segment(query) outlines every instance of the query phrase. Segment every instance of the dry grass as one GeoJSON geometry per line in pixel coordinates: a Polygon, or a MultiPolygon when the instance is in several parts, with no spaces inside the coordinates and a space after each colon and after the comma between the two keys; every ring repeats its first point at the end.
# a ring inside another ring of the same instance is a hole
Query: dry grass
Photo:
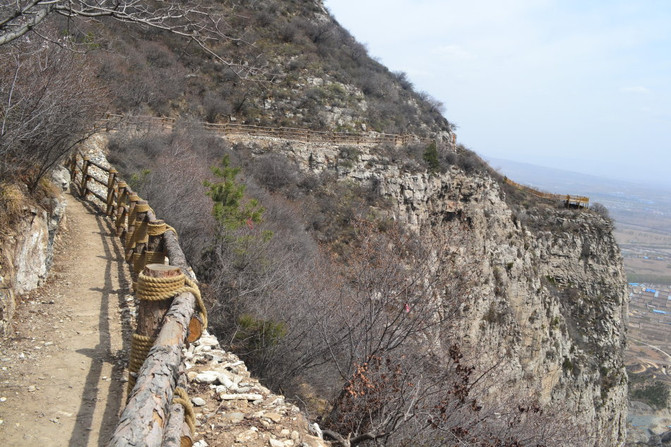
{"type": "Polygon", "coordinates": [[[7,183],[0,183],[0,227],[4,232],[7,227],[14,223],[21,214],[23,209],[28,201],[26,194],[21,189],[19,185],[7,183]]]}
{"type": "Polygon", "coordinates": [[[46,177],[42,177],[39,181],[36,189],[33,195],[34,199],[39,203],[43,203],[43,199],[51,199],[59,197],[62,191],[51,179],[46,177]]]}

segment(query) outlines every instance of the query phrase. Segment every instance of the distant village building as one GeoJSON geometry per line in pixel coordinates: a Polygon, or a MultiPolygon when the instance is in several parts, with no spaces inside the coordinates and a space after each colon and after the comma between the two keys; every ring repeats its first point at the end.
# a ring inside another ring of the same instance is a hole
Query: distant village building
{"type": "Polygon", "coordinates": [[[629,324],[630,335],[648,343],[654,343],[662,350],[671,350],[671,332],[668,327],[671,323],[671,286],[653,286],[636,283],[629,283],[630,293],[629,324]]]}

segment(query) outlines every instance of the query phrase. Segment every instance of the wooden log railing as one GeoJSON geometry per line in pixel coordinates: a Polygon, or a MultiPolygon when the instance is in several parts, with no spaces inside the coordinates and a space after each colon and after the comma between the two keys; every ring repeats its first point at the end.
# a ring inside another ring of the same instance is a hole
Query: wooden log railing
{"type": "Polygon", "coordinates": [[[519,189],[530,193],[535,196],[543,199],[559,201],[563,202],[567,206],[573,206],[583,208],[589,207],[589,198],[584,196],[555,194],[543,192],[525,185],[520,184],[506,177],[505,178],[505,182],[510,185],[519,189]]]}
{"type": "MultiPolygon", "coordinates": [[[[110,447],[134,445],[153,446],[191,446],[194,435],[184,420],[185,411],[180,404],[173,403],[177,383],[185,383],[182,350],[187,341],[195,341],[203,331],[202,318],[195,312],[197,299],[193,292],[183,292],[174,298],[171,303],[158,305],[138,303],[138,326],[144,325],[143,332],[156,331],[157,335],[152,347],[135,378],[135,385],[129,392],[128,401],[109,444],[110,447]]],[[[77,152],[68,164],[74,184],[83,200],[91,195],[97,199],[92,201],[111,219],[116,229],[116,235],[126,242],[126,259],[130,265],[133,279],[142,271],[149,274],[156,273],[160,276],[164,272],[177,270],[189,278],[195,280],[174,231],[166,231],[159,235],[154,232],[152,236],[134,244],[127,242],[136,240],[136,232],[146,232],[149,224],[161,228],[164,224],[126,182],[120,179],[116,170],[97,163],[77,152]],[[161,252],[169,262],[166,266],[164,256],[153,257],[149,254],[161,252]],[[150,261],[163,265],[145,264],[150,261]]]]}
{"type": "MultiPolygon", "coordinates": [[[[224,135],[242,135],[256,137],[265,137],[296,141],[308,143],[315,142],[326,142],[336,144],[388,144],[396,146],[406,145],[412,143],[428,144],[433,140],[422,138],[408,134],[393,134],[373,132],[358,133],[354,132],[319,131],[303,128],[260,126],[256,125],[233,123],[217,123],[199,122],[204,129],[224,135]]],[[[117,129],[130,126],[138,130],[148,130],[157,128],[168,129],[175,125],[177,119],[146,116],[128,116],[113,114],[108,114],[102,125],[108,130],[117,129]]]]}

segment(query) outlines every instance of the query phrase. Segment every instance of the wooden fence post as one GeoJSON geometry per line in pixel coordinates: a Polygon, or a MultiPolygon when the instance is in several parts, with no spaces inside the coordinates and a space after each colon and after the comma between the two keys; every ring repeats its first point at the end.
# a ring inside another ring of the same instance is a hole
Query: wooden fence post
{"type": "Polygon", "coordinates": [[[140,197],[135,193],[129,193],[128,200],[129,200],[128,209],[127,227],[125,237],[124,244],[126,261],[129,261],[129,255],[128,248],[131,242],[135,229],[136,209],[135,211],[136,204],[140,201],[140,197]]]}
{"type": "Polygon", "coordinates": [[[194,295],[190,293],[181,293],[174,299],[172,307],[163,320],[163,325],[144,364],[137,376],[137,386],[134,387],[128,404],[124,410],[108,446],[118,447],[139,446],[157,447],[161,445],[174,393],[174,388],[179,379],[179,365],[183,362],[182,350],[188,322],[195,305],[194,295]]]}
{"type": "Polygon", "coordinates": [[[82,177],[80,187],[80,196],[85,199],[87,194],[88,171],[90,163],[90,159],[88,156],[84,156],[83,159],[82,173],[82,177]]]}
{"type": "MultiPolygon", "coordinates": [[[[172,303],[173,299],[168,299],[159,301],[149,300],[140,300],[138,305],[137,328],[136,333],[153,338],[157,336],[161,328],[161,323],[165,315],[168,311],[172,303]]],[[[143,274],[149,277],[156,278],[163,278],[174,277],[182,275],[181,271],[178,267],[162,264],[149,264],[144,269],[143,274]]]]}
{"type": "MultiPolygon", "coordinates": [[[[129,216],[129,230],[126,239],[126,260],[133,263],[133,255],[143,253],[148,241],[147,226],[147,213],[150,209],[147,201],[143,200],[137,200],[129,216]]],[[[133,269],[134,277],[137,277],[138,271],[133,269]]]]}
{"type": "Polygon", "coordinates": [[[107,188],[108,188],[107,195],[107,201],[106,216],[112,216],[114,209],[115,186],[115,182],[118,171],[114,168],[110,168],[109,172],[107,188]]]}
{"type": "MultiPolygon", "coordinates": [[[[136,376],[139,372],[153,343],[161,329],[161,325],[164,317],[169,310],[174,298],[156,300],[143,296],[143,289],[144,285],[140,283],[135,288],[137,300],[137,325],[132,341],[129,366],[129,374],[128,391],[129,396],[136,382],[136,376]]],[[[149,264],[142,273],[149,278],[172,278],[182,276],[181,270],[177,267],[161,264],[149,264]]]]}
{"type": "Polygon", "coordinates": [[[115,225],[116,227],[116,233],[117,237],[121,237],[126,227],[126,221],[128,208],[126,203],[128,196],[128,190],[126,182],[122,181],[119,181],[118,186],[118,192],[116,208],[116,213],[117,213],[115,225]]]}
{"type": "Polygon", "coordinates": [[[75,152],[72,157],[69,164],[70,171],[71,177],[71,182],[76,185],[76,181],[77,161],[76,163],[77,157],[77,152],[75,152]]]}
{"type": "Polygon", "coordinates": [[[153,237],[149,233],[149,227],[150,223],[147,213],[149,209],[149,205],[144,205],[140,202],[137,206],[145,208],[136,214],[136,227],[133,239],[134,240],[133,247],[131,247],[132,277],[135,282],[139,273],[143,270],[147,264],[164,264],[164,255],[159,252],[150,252],[149,245],[153,237]]]}
{"type": "MultiPolygon", "coordinates": [[[[149,235],[149,239],[147,245],[147,251],[152,252],[158,252],[165,253],[164,245],[165,246],[163,235],[163,233],[157,234],[153,231],[148,231],[149,235]]],[[[162,219],[157,219],[149,224],[149,227],[162,228],[164,233],[167,227],[162,219]]]]}

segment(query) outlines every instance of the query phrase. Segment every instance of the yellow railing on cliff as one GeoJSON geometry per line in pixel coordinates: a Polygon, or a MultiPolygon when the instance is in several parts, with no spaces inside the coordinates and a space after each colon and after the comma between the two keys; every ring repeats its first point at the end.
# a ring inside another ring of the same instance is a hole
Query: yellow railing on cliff
{"type": "MultiPolygon", "coordinates": [[[[277,127],[232,123],[218,123],[198,122],[204,129],[216,132],[223,135],[239,135],[274,138],[310,143],[328,142],[334,144],[369,144],[373,145],[384,144],[399,146],[415,143],[428,144],[433,140],[407,134],[393,134],[374,132],[351,132],[317,131],[309,129],[289,127],[277,127]]],[[[133,126],[139,130],[149,130],[157,128],[169,129],[176,123],[176,119],[147,116],[131,116],[112,114],[108,114],[101,124],[109,130],[122,127],[133,126]]],[[[452,143],[456,141],[456,136],[452,134],[452,143]]]]}
{"type": "Polygon", "coordinates": [[[132,339],[129,370],[129,399],[108,446],[172,446],[191,445],[194,435],[194,414],[186,392],[182,349],[187,341],[198,339],[208,323],[203,303],[174,230],[157,218],[147,202],[143,200],[119,177],[115,168],[108,168],[78,153],[69,161],[72,183],[83,199],[92,196],[100,200],[97,204],[111,220],[125,247],[125,257],[130,266],[138,308],[136,329],[132,339]]]}
{"type": "Polygon", "coordinates": [[[555,200],[563,202],[568,208],[569,206],[585,208],[589,207],[589,198],[584,196],[568,195],[555,194],[542,192],[530,187],[518,183],[506,177],[505,178],[505,182],[510,185],[524,191],[528,192],[537,197],[550,200],[555,200]]]}

